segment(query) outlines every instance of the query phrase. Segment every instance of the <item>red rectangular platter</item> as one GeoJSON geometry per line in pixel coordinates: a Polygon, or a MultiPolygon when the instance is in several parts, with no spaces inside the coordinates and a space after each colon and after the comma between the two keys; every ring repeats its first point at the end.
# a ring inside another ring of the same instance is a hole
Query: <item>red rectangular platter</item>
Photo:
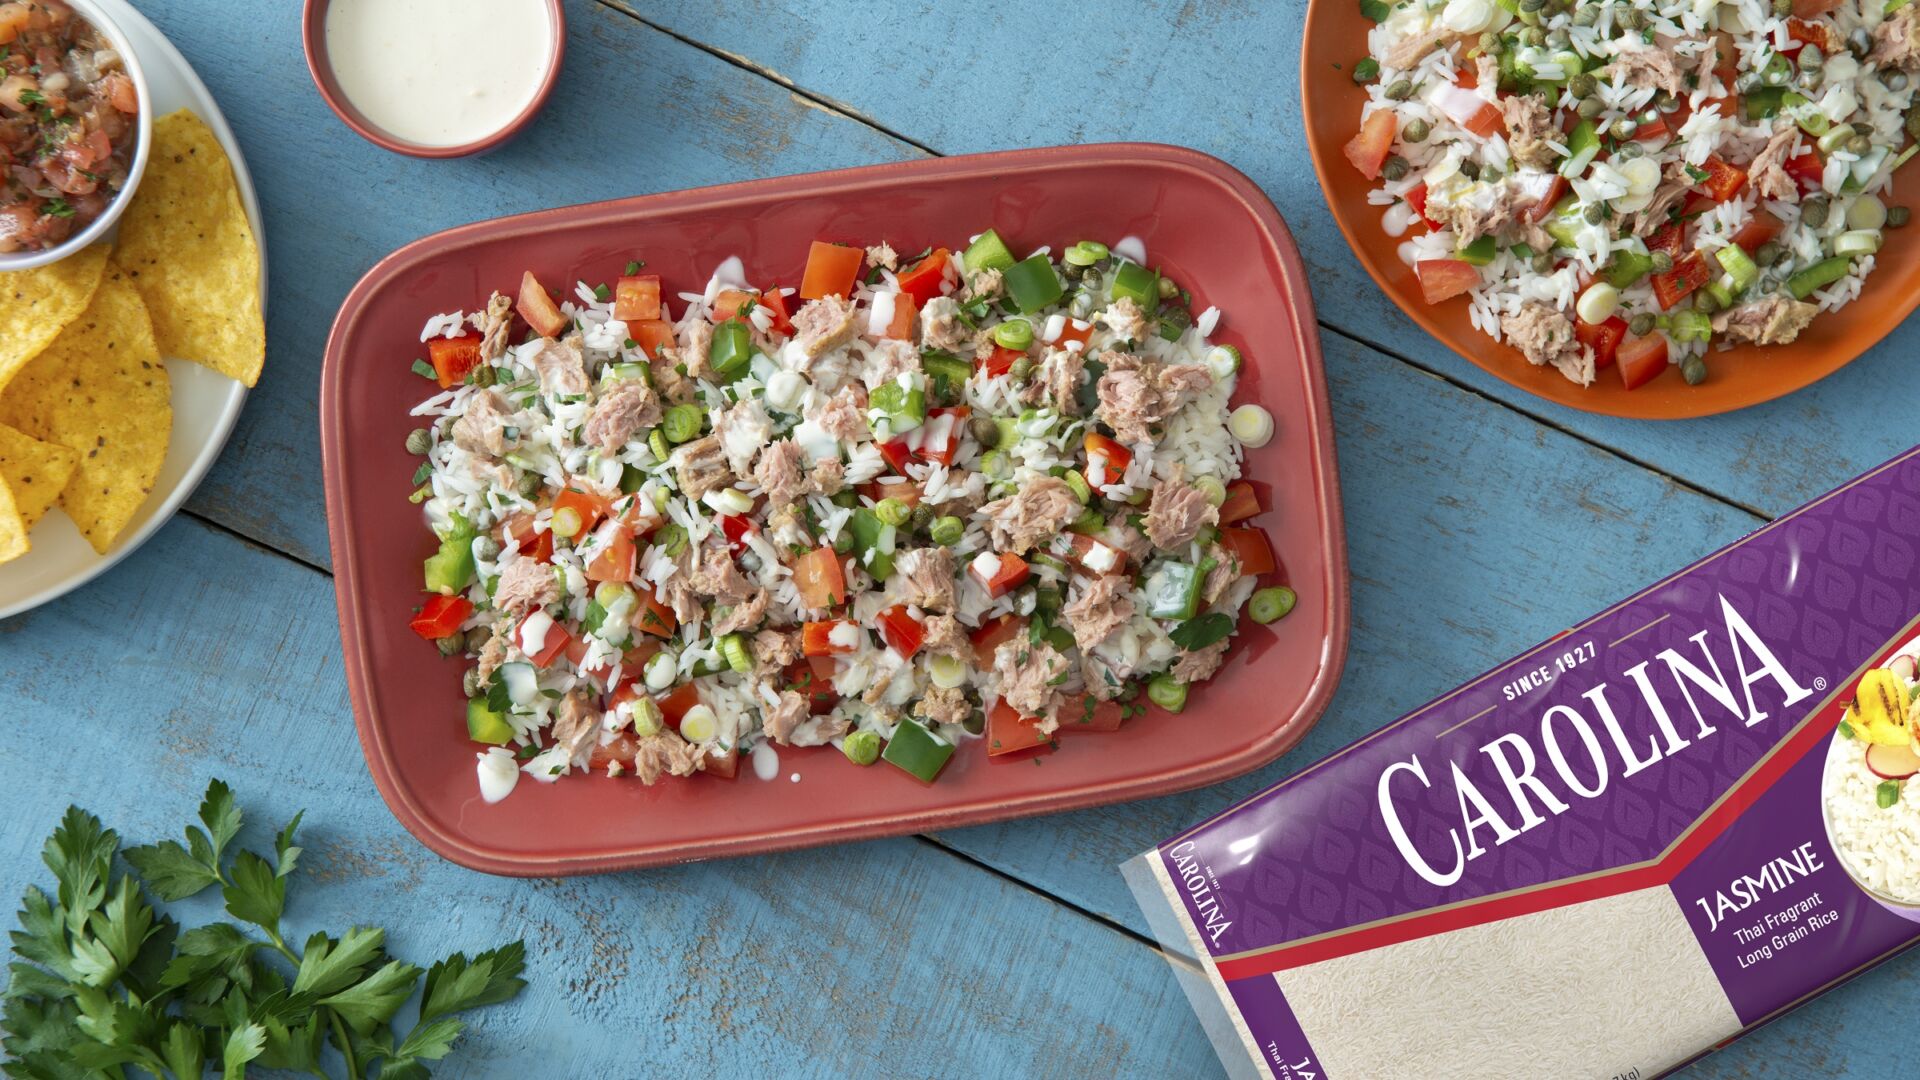
{"type": "Polygon", "coordinates": [[[321,423],[329,525],[345,664],[358,734],[374,781],[398,820],[432,850],[459,864],[491,873],[532,876],[590,873],[934,830],[1155,796],[1222,780],[1266,764],[1298,741],[1328,704],[1344,662],[1348,629],[1348,581],[1331,422],[1306,271],[1279,213],[1251,180],[1221,161],[1190,150],[1151,144],[1110,144],[932,159],[624,199],[481,222],[425,237],[385,257],[346,296],[327,343],[321,392],[321,423]],[[611,281],[632,257],[663,277],[666,294],[700,289],[721,258],[740,255],[753,282],[797,283],[810,241],[889,242],[901,252],[960,242],[992,224],[1018,249],[1138,235],[1152,262],[1193,292],[1195,312],[1216,304],[1225,314],[1214,340],[1238,345],[1247,359],[1236,401],[1258,401],[1275,415],[1276,438],[1247,455],[1246,473],[1269,494],[1265,528],[1300,603],[1288,617],[1266,628],[1247,622],[1227,665],[1176,716],[1153,710],[1111,734],[1064,735],[1058,751],[1037,759],[990,760],[977,742],[965,742],[933,785],[886,765],[853,767],[834,748],[782,749],[777,779],[696,777],[645,787],[633,779],[575,775],[553,784],[522,782],[507,801],[491,806],[478,797],[474,745],[464,734],[460,661],[442,659],[407,629],[433,539],[407,498],[416,461],[404,452],[410,406],[430,391],[411,370],[424,320],[437,312],[477,309],[494,289],[510,292],[528,268],[548,284],[611,281]]]}

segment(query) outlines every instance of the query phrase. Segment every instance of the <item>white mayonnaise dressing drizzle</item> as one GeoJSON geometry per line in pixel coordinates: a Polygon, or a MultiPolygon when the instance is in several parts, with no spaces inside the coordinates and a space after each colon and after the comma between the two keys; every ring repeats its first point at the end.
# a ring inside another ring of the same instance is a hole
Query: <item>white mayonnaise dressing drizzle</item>
{"type": "Polygon", "coordinates": [[[778,776],[780,767],[779,753],[771,743],[764,740],[756,743],[751,752],[751,762],[756,777],[762,781],[772,781],[778,776]]]}

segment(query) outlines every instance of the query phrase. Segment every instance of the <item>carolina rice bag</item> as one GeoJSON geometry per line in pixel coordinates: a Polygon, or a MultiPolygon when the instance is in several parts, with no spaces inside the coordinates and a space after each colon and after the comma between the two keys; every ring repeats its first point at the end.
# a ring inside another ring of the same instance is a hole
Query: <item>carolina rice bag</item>
{"type": "Polygon", "coordinates": [[[1316,1080],[1417,1076],[1649,1078],[1669,1071],[1906,948],[1920,936],[1920,776],[1920,693],[1920,448],[1913,450],[1126,864],[1128,878],[1232,1076],[1316,1080]]]}

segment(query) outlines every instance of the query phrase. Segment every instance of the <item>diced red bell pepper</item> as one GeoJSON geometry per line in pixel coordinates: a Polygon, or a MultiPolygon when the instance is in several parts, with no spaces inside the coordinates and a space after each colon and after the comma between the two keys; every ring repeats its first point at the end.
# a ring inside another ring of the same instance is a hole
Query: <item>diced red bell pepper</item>
{"type": "Polygon", "coordinates": [[[410,622],[410,629],[426,640],[436,640],[452,635],[473,612],[473,605],[465,597],[433,594],[426,601],[410,622]]]}
{"type": "Polygon", "coordinates": [[[969,573],[984,586],[990,596],[997,599],[1025,582],[1030,572],[1029,564],[1018,555],[1010,553],[998,553],[994,572],[989,576],[983,576],[976,564],[969,562],[969,573]]]}
{"type": "Polygon", "coordinates": [[[538,650],[527,649],[528,643],[523,635],[528,620],[537,617],[547,619],[543,613],[533,612],[522,618],[514,627],[513,640],[536,666],[544,668],[565,651],[574,638],[559,622],[553,621],[540,641],[538,650]]]}
{"type": "Polygon", "coordinates": [[[553,546],[553,537],[550,529],[534,532],[534,512],[521,512],[503,522],[501,541],[503,545],[510,542],[516,546],[517,550],[538,562],[546,563],[551,561],[553,546]]]}
{"type": "Polygon", "coordinates": [[[1050,737],[1040,731],[1041,720],[1022,716],[1002,699],[988,715],[986,737],[989,757],[994,757],[1029,749],[1050,742],[1050,737]]]}
{"type": "Polygon", "coordinates": [[[1415,270],[1425,301],[1430,304],[1436,304],[1466,293],[1480,283],[1479,271],[1471,264],[1461,260],[1447,259],[1429,259],[1416,262],[1415,270]]]}
{"type": "Polygon", "coordinates": [[[839,698],[832,685],[834,662],[830,657],[807,657],[790,663],[783,672],[785,682],[783,688],[792,690],[808,698],[810,715],[824,715],[833,709],[839,698]]]}
{"type": "Polygon", "coordinates": [[[583,569],[588,580],[602,582],[627,582],[633,578],[638,549],[628,526],[618,521],[609,521],[596,534],[593,556],[583,569]]]}
{"type": "Polygon", "coordinates": [[[1808,149],[1803,153],[1787,159],[1782,164],[1783,170],[1797,182],[1803,194],[1814,192],[1823,189],[1825,161],[1816,150],[1808,149]]]}
{"type": "Polygon", "coordinates": [[[1088,534],[1069,532],[1065,534],[1070,548],[1065,556],[1068,561],[1089,575],[1097,576],[1125,572],[1128,560],[1125,551],[1088,534]],[[1088,560],[1097,549],[1104,549],[1109,554],[1096,563],[1088,560]]]}
{"type": "MultiPolygon", "coordinates": [[[[1522,212],[1521,216],[1524,221],[1535,223],[1541,222],[1551,215],[1568,190],[1568,183],[1564,177],[1554,174],[1549,182],[1544,194],[1522,212]]],[[[1429,227],[1438,228],[1437,223],[1429,222],[1429,227]]]]}
{"type": "Polygon", "coordinates": [[[1708,157],[1702,168],[1708,175],[1700,184],[1715,202],[1725,202],[1734,197],[1747,182],[1748,176],[1746,170],[1726,162],[1716,155],[1708,157]]]}
{"type": "Polygon", "coordinates": [[[1026,620],[1016,615],[1004,614],[984,623],[978,628],[968,633],[976,666],[984,670],[992,668],[994,653],[1001,644],[1018,636],[1026,631],[1026,620]]]}
{"type": "Polygon", "coordinates": [[[738,744],[715,745],[708,750],[701,772],[705,775],[722,780],[735,780],[738,775],[740,756],[738,744]]]}
{"type": "Polygon", "coordinates": [[[546,289],[530,271],[525,271],[516,303],[516,309],[521,316],[538,335],[545,338],[557,338],[568,328],[568,319],[560,310],[546,289]]]}
{"type": "Polygon", "coordinates": [[[878,628],[883,638],[891,649],[904,658],[911,659],[923,645],[926,635],[924,627],[920,621],[913,618],[905,605],[895,605],[879,612],[877,616],[878,628]]]}
{"type": "Polygon", "coordinates": [[[1078,342],[1083,348],[1090,339],[1093,327],[1090,322],[1068,317],[1058,338],[1050,344],[1057,348],[1066,350],[1071,343],[1078,342]]]}
{"type": "Polygon", "coordinates": [[[860,269],[864,261],[864,252],[861,248],[819,241],[812,241],[798,294],[804,299],[812,300],[829,296],[850,297],[860,269]]]}
{"type": "Polygon", "coordinates": [[[1662,373],[1670,366],[1668,342],[1664,335],[1656,332],[1643,337],[1631,338],[1619,347],[1618,358],[1624,389],[1631,390],[1643,385],[1662,373]]]}
{"type": "Polygon", "coordinates": [[[1369,181],[1378,179],[1396,133],[1396,123],[1393,111],[1388,109],[1377,109],[1364,120],[1360,129],[1344,147],[1345,156],[1369,181]]]}
{"type": "Polygon", "coordinates": [[[1235,555],[1242,575],[1260,575],[1274,572],[1277,566],[1270,542],[1263,531],[1257,528],[1246,527],[1242,528],[1225,528],[1220,530],[1220,545],[1235,555]]]}
{"type": "Polygon", "coordinates": [[[677,626],[677,618],[672,608],[658,600],[652,590],[644,587],[635,587],[641,606],[631,621],[631,625],[635,630],[661,638],[671,637],[677,626]]]}
{"type": "Polygon", "coordinates": [[[696,705],[701,704],[697,689],[692,682],[688,682],[675,687],[666,695],[657,699],[656,704],[660,710],[665,724],[677,731],[684,716],[696,705]]]}
{"type": "Polygon", "coordinates": [[[900,341],[911,341],[913,337],[913,321],[917,309],[913,297],[905,293],[896,293],[893,300],[892,318],[883,332],[882,338],[900,341]]]}
{"type": "Polygon", "coordinates": [[[957,455],[966,432],[966,426],[971,414],[970,406],[932,408],[923,427],[922,443],[916,453],[922,461],[947,465],[951,465],[957,455]],[[952,417],[951,422],[945,421],[943,417],[952,417]]]}
{"type": "Polygon", "coordinates": [[[720,522],[730,550],[736,554],[747,548],[746,536],[754,531],[755,526],[748,517],[736,515],[720,515],[720,522]]]}
{"type": "Polygon", "coordinates": [[[649,358],[657,358],[662,348],[676,346],[676,341],[671,324],[664,320],[656,319],[628,323],[628,334],[649,358]]]}
{"type": "Polygon", "coordinates": [[[1628,333],[1628,324],[1626,320],[1616,315],[1599,324],[1589,323],[1582,319],[1575,319],[1575,334],[1580,343],[1593,350],[1596,368],[1605,368],[1614,363],[1619,345],[1628,333]]]}
{"type": "Polygon", "coordinates": [[[1650,122],[1641,124],[1637,126],[1633,135],[1633,141],[1647,141],[1664,140],[1670,135],[1672,130],[1667,123],[1667,118],[1663,115],[1656,114],[1655,119],[1650,122]]]}
{"type": "Polygon", "coordinates": [[[617,763],[624,769],[631,765],[639,746],[639,738],[629,729],[623,729],[609,742],[596,745],[591,752],[588,763],[588,770],[594,772],[604,772],[613,764],[617,763]]]}
{"type": "Polygon", "coordinates": [[[780,287],[776,285],[762,291],[759,298],[761,307],[765,308],[772,316],[771,330],[783,335],[792,335],[794,331],[786,295],[782,292],[780,287]]]}
{"type": "Polygon", "coordinates": [[[810,609],[823,609],[845,602],[847,591],[844,570],[838,556],[829,545],[823,545],[798,557],[792,565],[794,581],[803,605],[810,609]]]}
{"type": "Polygon", "coordinates": [[[1775,239],[1784,230],[1784,223],[1763,208],[1755,208],[1747,223],[1734,235],[1733,242],[1750,254],[1766,243],[1775,239]]]}
{"type": "Polygon", "coordinates": [[[554,499],[553,508],[555,512],[565,509],[572,509],[580,517],[580,526],[576,536],[585,536],[597,527],[610,513],[611,501],[597,494],[569,485],[554,499]]]}
{"type": "Polygon", "coordinates": [[[750,302],[757,306],[761,300],[758,294],[738,289],[724,289],[716,295],[710,315],[710,321],[716,325],[741,317],[742,309],[747,307],[750,302]]]}
{"type": "Polygon", "coordinates": [[[1026,351],[1007,348],[996,344],[990,354],[981,365],[990,377],[1000,377],[1007,374],[1015,362],[1026,357],[1026,351]]]}
{"type": "Polygon", "coordinates": [[[617,282],[614,300],[614,317],[630,326],[635,322],[660,319],[662,315],[660,277],[656,275],[622,276],[617,282]]]}
{"type": "Polygon", "coordinates": [[[1060,709],[1058,733],[1108,733],[1119,730],[1124,719],[1124,707],[1119,701],[1109,700],[1103,701],[1087,693],[1076,700],[1071,699],[1060,709]]]}
{"type": "MultiPolygon", "coordinates": [[[[1834,46],[1826,23],[1811,21],[1813,17],[1799,17],[1796,12],[1796,17],[1789,18],[1787,22],[1787,35],[1793,43],[1790,47],[1780,50],[1784,54],[1795,55],[1806,45],[1815,45],[1825,53],[1834,46]]],[[[1801,4],[1796,3],[1794,7],[1798,8],[1801,4]]],[[[1833,6],[1837,6],[1837,0],[1833,6]]]]}
{"type": "Polygon", "coordinates": [[[1219,510],[1219,525],[1230,525],[1257,515],[1263,511],[1256,491],[1249,481],[1239,481],[1227,486],[1227,498],[1219,510]]]}
{"type": "Polygon", "coordinates": [[[923,497],[922,489],[912,481],[903,479],[892,481],[874,481],[859,485],[856,489],[857,493],[878,502],[890,498],[894,499],[911,508],[919,505],[923,497]]]}
{"type": "Polygon", "coordinates": [[[947,248],[936,248],[927,256],[899,274],[897,280],[901,291],[912,296],[917,307],[923,307],[931,300],[941,295],[945,280],[945,272],[950,265],[951,255],[947,248]]]}
{"type": "Polygon", "coordinates": [[[1665,251],[1669,256],[1677,261],[1686,251],[1684,240],[1685,223],[1680,221],[1669,221],[1656,229],[1646,241],[1649,251],[1665,251]]]}
{"type": "Polygon", "coordinates": [[[913,453],[905,436],[877,444],[877,449],[890,467],[894,475],[906,475],[906,468],[913,458],[913,453]]]}
{"type": "Polygon", "coordinates": [[[1688,253],[1676,261],[1671,271],[1652,275],[1650,280],[1658,302],[1663,310],[1670,310],[1699,288],[1709,283],[1715,275],[1698,251],[1688,253]]]}
{"type": "Polygon", "coordinates": [[[832,633],[839,626],[854,627],[858,633],[857,625],[846,619],[804,622],[802,628],[802,653],[806,656],[827,656],[858,651],[858,643],[849,646],[836,644],[832,639],[832,633]]]}
{"type": "Polygon", "coordinates": [[[427,342],[430,362],[435,371],[438,384],[443,388],[451,388],[462,384],[466,378],[481,362],[480,348],[482,339],[479,335],[469,333],[455,338],[434,337],[427,342]]]}
{"type": "Polygon", "coordinates": [[[1119,482],[1133,459],[1132,452],[1116,440],[1096,432],[1088,432],[1084,438],[1083,443],[1087,461],[1086,479],[1089,485],[1096,489],[1119,482]]]}

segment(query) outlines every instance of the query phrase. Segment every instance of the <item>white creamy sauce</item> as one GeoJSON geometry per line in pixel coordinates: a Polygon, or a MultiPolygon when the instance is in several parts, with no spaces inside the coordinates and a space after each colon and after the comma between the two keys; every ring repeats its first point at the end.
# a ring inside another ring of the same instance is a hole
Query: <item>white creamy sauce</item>
{"type": "Polygon", "coordinates": [[[366,119],[398,139],[426,146],[454,146],[480,140],[502,129],[532,101],[550,66],[554,30],[547,5],[540,0],[332,0],[324,22],[329,63],[342,92],[366,119]]]}
{"type": "Polygon", "coordinates": [[[763,781],[773,781],[778,775],[780,767],[779,753],[770,742],[763,740],[755,744],[751,752],[751,764],[756,777],[763,781]]]}

